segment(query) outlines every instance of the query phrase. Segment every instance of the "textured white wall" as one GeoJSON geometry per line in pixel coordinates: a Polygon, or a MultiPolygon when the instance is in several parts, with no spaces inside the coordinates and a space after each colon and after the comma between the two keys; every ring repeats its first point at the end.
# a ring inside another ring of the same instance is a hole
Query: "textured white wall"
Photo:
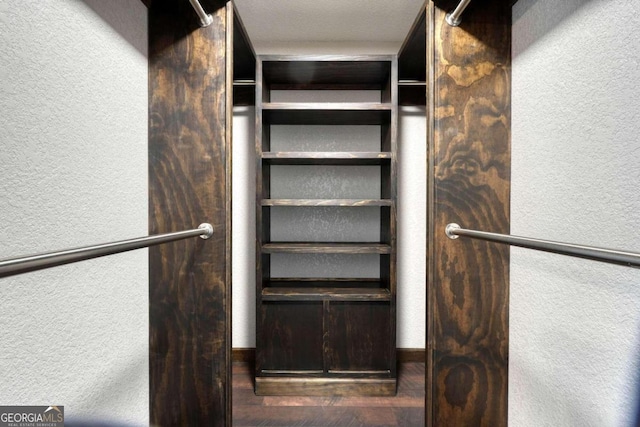
{"type": "MultiPolygon", "coordinates": [[[[637,0],[520,0],[514,7],[513,37],[512,234],[630,250],[640,252],[640,198],[637,193],[640,180],[640,145],[638,140],[640,121],[640,5],[637,0]]],[[[640,270],[514,248],[511,258],[509,421],[514,426],[634,426],[640,386],[640,270]]]]}
{"type": "MultiPolygon", "coordinates": [[[[100,1],[58,0],[0,0],[0,246],[0,258],[80,246],[147,235],[147,10],[139,0],[100,1]]],[[[148,281],[147,250],[141,250],[0,280],[0,404],[64,405],[67,417],[109,419],[148,426],[148,281]]]]}
{"type": "MultiPolygon", "coordinates": [[[[397,347],[402,348],[425,348],[425,323],[426,183],[426,119],[425,108],[402,107],[399,114],[398,187],[398,268],[397,347]]],[[[233,133],[233,296],[233,348],[255,347],[255,175],[254,108],[237,106],[234,110],[233,133]]],[[[332,144],[324,149],[335,151],[340,144],[353,144],[361,150],[373,141],[379,141],[379,130],[361,126],[349,127],[324,127],[324,134],[319,134],[312,129],[302,132],[300,127],[282,127],[275,132],[279,144],[322,143],[319,139],[329,131],[332,144]]],[[[316,257],[307,261],[318,262],[305,269],[305,274],[327,276],[327,262],[333,262],[332,274],[343,277],[352,275],[355,270],[362,278],[372,271],[377,275],[378,259],[349,258],[349,265],[335,264],[335,257],[316,257]]],[[[348,191],[379,193],[379,174],[371,167],[373,174],[370,182],[360,182],[344,187],[339,179],[324,188],[325,192],[348,191]]],[[[309,223],[303,224],[288,212],[280,212],[280,220],[274,218],[275,233],[308,233],[309,223]],[[284,222],[290,223],[290,228],[285,230],[284,222]]],[[[340,229],[345,233],[357,233],[363,239],[370,238],[370,221],[377,233],[379,225],[375,211],[362,214],[358,226],[340,229]]],[[[281,266],[283,273],[290,272],[295,265],[290,258],[282,259],[272,256],[274,275],[281,266]]],[[[315,95],[314,101],[326,101],[330,96],[335,101],[354,100],[353,95],[325,92],[315,95]]],[[[295,187],[285,188],[295,173],[289,169],[283,172],[282,180],[271,180],[283,191],[297,191],[295,187]]],[[[333,216],[320,213],[314,208],[305,208],[304,212],[316,219],[315,223],[322,223],[333,216]]],[[[342,168],[348,179],[362,177],[361,168],[342,168]]],[[[369,94],[355,94],[366,98],[369,94]]],[[[337,217],[338,224],[345,218],[337,217]]],[[[286,94],[295,97],[303,94],[286,94]]]]}

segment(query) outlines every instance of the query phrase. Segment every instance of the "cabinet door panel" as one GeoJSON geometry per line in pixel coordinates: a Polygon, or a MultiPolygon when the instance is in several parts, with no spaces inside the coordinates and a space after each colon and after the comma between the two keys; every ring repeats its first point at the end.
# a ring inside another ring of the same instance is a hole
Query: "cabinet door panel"
{"type": "Polygon", "coordinates": [[[380,371],[391,370],[391,353],[390,333],[391,321],[389,303],[359,302],[330,302],[328,313],[328,344],[326,350],[329,371],[380,371]]]}
{"type": "Polygon", "coordinates": [[[261,307],[263,344],[258,348],[258,369],[263,370],[291,371],[316,370],[323,370],[322,347],[322,302],[286,302],[264,303],[261,307]]]}

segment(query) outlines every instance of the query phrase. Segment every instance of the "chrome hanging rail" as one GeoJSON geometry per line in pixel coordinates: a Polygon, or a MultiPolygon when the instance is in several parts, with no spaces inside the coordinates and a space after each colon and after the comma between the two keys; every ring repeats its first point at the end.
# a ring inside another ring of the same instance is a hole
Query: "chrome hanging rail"
{"type": "Polygon", "coordinates": [[[446,235],[451,239],[458,239],[459,235],[477,239],[548,252],[577,257],[598,261],[627,266],[640,267],[640,253],[629,252],[595,247],[550,241],[495,233],[464,229],[457,224],[451,223],[446,226],[445,231],[446,235]]]}
{"type": "Polygon", "coordinates": [[[198,0],[190,0],[190,2],[198,16],[200,20],[200,23],[201,27],[206,27],[210,25],[213,21],[213,19],[211,15],[206,13],[201,5],[198,0]]]}
{"type": "Polygon", "coordinates": [[[149,236],[102,244],[34,255],[0,260],[0,278],[71,263],[156,245],[197,236],[208,240],[213,234],[213,228],[211,224],[203,223],[196,229],[149,236]]]}
{"type": "Polygon", "coordinates": [[[461,16],[464,11],[469,4],[471,0],[462,0],[455,9],[451,13],[447,13],[445,18],[447,23],[452,26],[456,27],[460,25],[461,21],[461,16]]]}

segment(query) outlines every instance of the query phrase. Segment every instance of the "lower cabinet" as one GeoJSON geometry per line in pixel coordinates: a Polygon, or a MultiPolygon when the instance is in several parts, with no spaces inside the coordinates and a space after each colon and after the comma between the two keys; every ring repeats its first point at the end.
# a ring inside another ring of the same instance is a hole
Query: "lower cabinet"
{"type": "Polygon", "coordinates": [[[395,348],[392,348],[391,330],[392,318],[390,302],[338,301],[325,300],[309,302],[266,302],[262,304],[261,317],[262,333],[258,334],[266,341],[257,345],[256,393],[262,395],[375,395],[382,396],[395,395],[396,389],[395,348]]]}

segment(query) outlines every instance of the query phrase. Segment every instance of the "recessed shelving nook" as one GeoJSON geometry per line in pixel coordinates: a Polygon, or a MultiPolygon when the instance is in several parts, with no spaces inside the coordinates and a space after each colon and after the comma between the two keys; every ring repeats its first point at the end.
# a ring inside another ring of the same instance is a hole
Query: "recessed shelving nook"
{"type": "Polygon", "coordinates": [[[380,56],[258,56],[256,62],[256,265],[257,271],[256,394],[328,395],[394,395],[396,390],[395,322],[396,286],[396,174],[398,87],[398,68],[396,55],[380,56]]]}

